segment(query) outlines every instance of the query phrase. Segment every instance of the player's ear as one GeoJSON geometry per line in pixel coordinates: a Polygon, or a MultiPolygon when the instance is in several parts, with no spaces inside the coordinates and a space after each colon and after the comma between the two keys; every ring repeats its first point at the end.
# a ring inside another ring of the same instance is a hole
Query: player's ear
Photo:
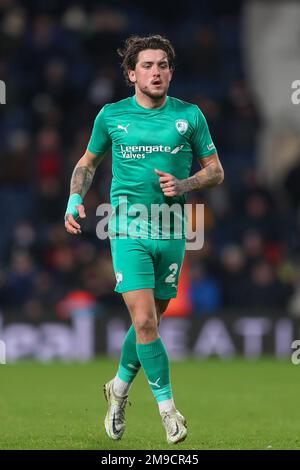
{"type": "Polygon", "coordinates": [[[174,69],[172,68],[170,68],[170,82],[172,80],[174,69]]]}
{"type": "Polygon", "coordinates": [[[128,73],[128,77],[130,81],[130,82],[135,83],[136,81],[136,77],[135,70],[130,70],[129,68],[128,73]]]}

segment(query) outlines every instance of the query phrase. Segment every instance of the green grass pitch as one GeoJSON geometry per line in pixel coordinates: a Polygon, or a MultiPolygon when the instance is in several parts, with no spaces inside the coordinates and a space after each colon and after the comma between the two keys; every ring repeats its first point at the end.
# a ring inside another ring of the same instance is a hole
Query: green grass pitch
{"type": "MultiPolygon", "coordinates": [[[[91,449],[122,450],[129,449],[158,450],[175,448],[167,444],[155,401],[142,371],[133,385],[130,395],[132,406],[127,408],[127,427],[122,441],[111,441],[105,434],[103,422],[107,407],[102,392],[102,384],[114,375],[117,365],[117,360],[101,358],[86,364],[72,363],[56,363],[44,364],[25,362],[0,366],[0,449],[91,449]]],[[[299,425],[300,421],[299,393],[300,385],[300,368],[287,361],[277,361],[271,357],[255,361],[237,359],[226,361],[215,359],[205,360],[188,360],[172,363],[172,381],[177,406],[188,421],[189,434],[186,441],[176,446],[175,450],[229,449],[300,449],[299,425]]]]}

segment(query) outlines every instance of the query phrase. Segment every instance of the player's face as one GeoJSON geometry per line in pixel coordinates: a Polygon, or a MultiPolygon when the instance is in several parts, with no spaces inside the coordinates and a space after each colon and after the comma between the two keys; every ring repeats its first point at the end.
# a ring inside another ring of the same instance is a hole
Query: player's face
{"type": "Polygon", "coordinates": [[[152,99],[160,99],[166,95],[167,93],[172,76],[172,70],[169,66],[167,55],[164,51],[159,49],[157,50],[148,49],[141,51],[138,55],[138,60],[135,69],[128,72],[129,78],[139,89],[143,93],[152,99]]]}

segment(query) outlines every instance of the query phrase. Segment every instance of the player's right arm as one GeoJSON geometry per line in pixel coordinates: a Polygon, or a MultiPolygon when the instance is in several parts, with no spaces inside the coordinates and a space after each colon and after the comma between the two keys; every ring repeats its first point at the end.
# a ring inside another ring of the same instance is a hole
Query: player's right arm
{"type": "Polygon", "coordinates": [[[71,178],[70,191],[70,195],[65,215],[65,227],[68,232],[72,234],[77,234],[81,233],[81,228],[76,219],[82,219],[86,217],[83,202],[83,200],[91,185],[97,167],[104,157],[105,154],[111,144],[111,140],[108,131],[105,118],[105,105],[97,116],[95,120],[91,137],[86,151],[75,167],[71,178]]]}
{"type": "Polygon", "coordinates": [[[79,224],[76,220],[78,218],[82,219],[86,217],[83,202],[83,200],[91,185],[97,167],[104,157],[104,155],[99,156],[91,152],[87,149],[85,153],[75,167],[71,178],[70,189],[70,195],[65,216],[65,227],[68,232],[72,234],[76,234],[81,233],[81,228],[79,224]]]}

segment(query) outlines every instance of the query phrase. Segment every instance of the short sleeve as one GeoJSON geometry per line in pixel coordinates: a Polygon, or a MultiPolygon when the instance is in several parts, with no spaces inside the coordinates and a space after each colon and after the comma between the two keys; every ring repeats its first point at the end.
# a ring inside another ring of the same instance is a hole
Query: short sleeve
{"type": "Polygon", "coordinates": [[[104,114],[105,107],[103,107],[95,119],[93,128],[90,140],[88,144],[87,149],[91,152],[97,155],[102,155],[107,151],[111,144],[111,140],[108,132],[107,125],[105,121],[104,114]]]}
{"type": "Polygon", "coordinates": [[[191,144],[194,156],[197,157],[206,157],[212,155],[217,152],[216,148],[212,140],[208,126],[207,122],[203,114],[196,105],[196,109],[194,125],[194,130],[191,139],[191,144]]]}

